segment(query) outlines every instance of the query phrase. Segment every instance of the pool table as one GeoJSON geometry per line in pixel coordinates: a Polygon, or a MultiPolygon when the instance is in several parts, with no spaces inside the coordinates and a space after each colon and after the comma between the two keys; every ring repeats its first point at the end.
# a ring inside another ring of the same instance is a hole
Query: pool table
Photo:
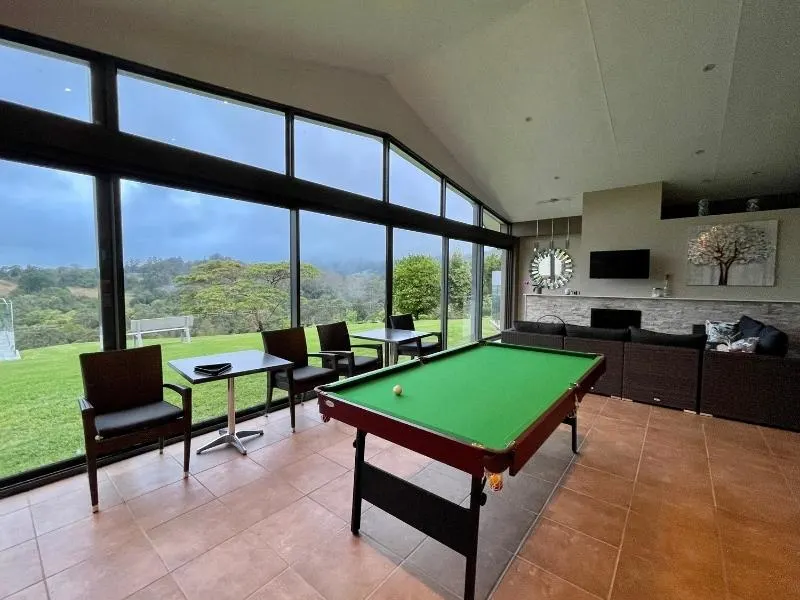
{"type": "Polygon", "coordinates": [[[322,420],[336,419],[356,428],[354,481],[351,532],[359,533],[362,500],[368,501],[467,557],[464,600],[474,599],[474,593],[480,507],[485,503],[484,484],[506,470],[514,476],[562,422],[572,425],[573,452],[577,452],[577,411],[580,400],[606,370],[602,355],[485,342],[478,342],[316,388],[322,420]],[[375,435],[470,474],[472,479],[469,508],[460,506],[364,461],[365,435],[375,435]],[[403,389],[399,395],[394,392],[395,385],[403,389]]]}

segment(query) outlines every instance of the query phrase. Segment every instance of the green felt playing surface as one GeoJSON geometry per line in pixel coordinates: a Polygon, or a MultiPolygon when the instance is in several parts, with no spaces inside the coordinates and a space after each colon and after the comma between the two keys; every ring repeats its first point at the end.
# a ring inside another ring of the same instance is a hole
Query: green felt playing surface
{"type": "Polygon", "coordinates": [[[572,384],[577,382],[602,358],[591,354],[553,352],[495,344],[485,344],[431,358],[428,364],[394,367],[324,387],[348,401],[462,440],[468,443],[479,443],[489,449],[502,450],[542,415],[572,384]],[[393,393],[394,385],[400,385],[403,390],[401,397],[393,393]]]}

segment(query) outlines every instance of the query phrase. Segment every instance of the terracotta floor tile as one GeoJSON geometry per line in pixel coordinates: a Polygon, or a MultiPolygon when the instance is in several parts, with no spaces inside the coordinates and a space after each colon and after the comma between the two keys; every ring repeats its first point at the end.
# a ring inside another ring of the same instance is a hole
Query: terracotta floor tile
{"type": "Polygon", "coordinates": [[[266,475],[267,471],[258,464],[245,456],[237,458],[197,474],[196,479],[214,495],[219,497],[256,480],[266,475]]]}
{"type": "Polygon", "coordinates": [[[769,449],[760,430],[756,426],[738,422],[715,418],[707,418],[703,425],[708,447],[719,450],[730,449],[769,454],[769,449]]]}
{"type": "Polygon", "coordinates": [[[420,471],[408,478],[408,480],[416,485],[436,494],[455,503],[460,503],[469,495],[471,482],[469,475],[465,473],[460,473],[453,475],[436,468],[432,464],[427,466],[420,471]]]}
{"type": "Polygon", "coordinates": [[[708,573],[704,569],[682,564],[679,568],[674,568],[670,562],[663,559],[651,560],[634,554],[623,547],[611,596],[611,600],[641,600],[645,599],[672,600],[726,600],[724,580],[715,573],[708,573]]]}
{"type": "Polygon", "coordinates": [[[649,455],[642,458],[637,477],[637,481],[652,485],[676,486],[694,490],[705,490],[710,488],[711,480],[708,465],[704,462],[695,462],[677,461],[649,455]]]}
{"type": "Polygon", "coordinates": [[[708,468],[708,457],[704,447],[702,450],[690,445],[686,446],[679,444],[663,444],[650,437],[650,428],[642,450],[642,457],[649,459],[654,458],[664,460],[676,465],[685,465],[696,470],[701,469],[708,468]]]}
{"type": "Polygon", "coordinates": [[[42,572],[36,540],[30,540],[23,543],[7,549],[0,552],[0,599],[29,587],[42,579],[42,572]]]}
{"type": "MultiPolygon", "coordinates": [[[[27,493],[30,504],[35,504],[79,490],[88,490],[88,475],[82,474],[52,483],[32,490],[27,493]]],[[[102,470],[98,472],[98,483],[109,479],[107,474],[102,470]]]]}
{"type": "Polygon", "coordinates": [[[535,566],[517,557],[512,564],[500,583],[494,595],[492,600],[518,600],[523,598],[541,600],[597,600],[596,597],[562,579],[550,574],[535,566]]]}
{"type": "Polygon", "coordinates": [[[607,596],[610,589],[619,549],[552,521],[543,517],[537,524],[534,530],[520,551],[520,556],[551,573],[603,598],[607,596]]]}
{"type": "MultiPolygon", "coordinates": [[[[481,542],[488,542],[512,553],[516,551],[536,518],[536,514],[499,498],[490,496],[480,512],[479,535],[481,542]]],[[[468,501],[463,501],[462,506],[468,506],[468,501]]]]}
{"type": "Polygon", "coordinates": [[[8,596],[6,600],[49,600],[45,583],[41,581],[10,596],[8,596]]]}
{"type": "Polygon", "coordinates": [[[633,493],[634,482],[630,480],[602,471],[586,467],[580,464],[574,464],[562,481],[561,486],[606,502],[626,508],[630,505],[630,501],[633,493]]]}
{"type": "Polygon", "coordinates": [[[304,445],[295,440],[295,435],[281,441],[261,449],[248,453],[248,457],[269,471],[277,471],[310,455],[314,452],[304,445]]]}
{"type": "Polygon", "coordinates": [[[344,467],[318,454],[313,454],[276,472],[280,478],[305,494],[309,493],[324,485],[347,471],[344,467]]]}
{"type": "Polygon", "coordinates": [[[708,418],[692,413],[688,413],[681,410],[676,410],[660,407],[653,407],[650,417],[649,426],[655,426],[661,428],[676,430],[697,430],[702,431],[704,421],[708,418]]]}
{"type": "MultiPolygon", "coordinates": [[[[340,518],[349,522],[351,517],[353,485],[353,472],[349,471],[340,476],[311,493],[308,497],[312,499],[340,518]]],[[[362,513],[372,506],[369,502],[362,501],[362,513]]]]}
{"type": "Polygon", "coordinates": [[[647,430],[647,441],[650,441],[667,446],[675,446],[682,449],[690,449],[696,452],[700,456],[706,457],[706,451],[705,434],[701,428],[696,429],[692,428],[675,428],[668,424],[664,425],[655,425],[651,424],[647,430]]]}
{"type": "Polygon", "coordinates": [[[371,510],[365,512],[362,517],[360,532],[368,536],[400,558],[405,559],[414,551],[425,538],[425,534],[393,516],[374,506],[371,510]]]}
{"type": "Polygon", "coordinates": [[[738,486],[780,497],[789,496],[791,492],[785,477],[780,469],[757,466],[750,463],[724,458],[711,458],[710,464],[712,479],[715,485],[721,483],[738,486]]]}
{"type": "Polygon", "coordinates": [[[711,489],[701,490],[693,490],[674,486],[652,485],[637,481],[634,488],[634,492],[631,504],[631,510],[660,519],[665,517],[670,518],[697,519],[713,526],[715,515],[714,501],[711,489]]]}
{"type": "Polygon", "coordinates": [[[714,487],[717,507],[738,515],[758,520],[781,527],[795,534],[800,534],[800,506],[793,496],[778,497],[744,487],[717,482],[714,487]]]}
{"type": "Polygon", "coordinates": [[[559,488],[553,499],[548,505],[543,513],[545,517],[582,532],[590,536],[615,546],[619,546],[627,512],[621,508],[572,491],[564,488],[559,488]]]}
{"type": "Polygon", "coordinates": [[[151,529],[214,499],[213,495],[193,477],[189,477],[176,482],[134,499],[127,503],[135,519],[144,530],[151,529]]]}
{"type": "Polygon", "coordinates": [[[26,507],[15,512],[9,513],[0,517],[0,550],[6,549],[33,538],[34,536],[34,529],[30,509],[26,507]]]}
{"type": "Polygon", "coordinates": [[[170,571],[175,569],[243,530],[245,526],[240,519],[218,500],[214,500],[179,516],[150,530],[147,534],[153,545],[170,571]]]}
{"type": "Polygon", "coordinates": [[[249,526],[264,519],[301,498],[303,494],[277,474],[273,473],[268,474],[219,498],[245,525],[249,526]]]}
{"type": "Polygon", "coordinates": [[[572,450],[571,441],[571,432],[569,426],[561,425],[542,445],[537,452],[537,456],[540,454],[566,462],[572,461],[575,456],[572,450]]]}
{"type": "Polygon", "coordinates": [[[407,478],[421,470],[432,461],[423,456],[398,446],[394,446],[378,453],[371,459],[368,462],[399,477],[407,478]]]}
{"type": "Polygon", "coordinates": [[[356,537],[346,530],[339,533],[322,545],[315,548],[308,552],[305,558],[293,567],[296,572],[328,600],[359,600],[368,596],[395,568],[399,560],[372,546],[366,538],[356,537]]]}
{"type": "Polygon", "coordinates": [[[554,483],[524,474],[519,474],[513,477],[506,475],[504,477],[503,489],[498,492],[486,491],[491,499],[497,498],[533,513],[539,513],[554,489],[554,483]]]}
{"type": "Polygon", "coordinates": [[[552,457],[538,451],[526,464],[520,472],[554,483],[558,482],[569,465],[570,461],[552,457]]]}
{"type": "Polygon", "coordinates": [[[291,564],[304,559],[308,556],[311,549],[322,543],[344,527],[347,523],[309,498],[302,498],[251,527],[249,531],[263,537],[282,559],[291,564]]]}
{"type": "MultiPolygon", "coordinates": [[[[230,447],[225,447],[221,446],[210,449],[198,455],[197,450],[220,435],[216,431],[211,433],[196,437],[192,439],[191,446],[190,466],[189,470],[191,474],[196,474],[233,459],[241,456],[237,449],[230,447]]],[[[165,450],[176,459],[182,466],[183,454],[183,444],[179,443],[169,447],[165,450]]]]}
{"type": "Polygon", "coordinates": [[[650,416],[651,408],[649,405],[640,403],[617,400],[609,400],[602,409],[601,415],[605,417],[619,420],[641,426],[647,425],[650,416]]]}
{"type": "Polygon", "coordinates": [[[608,397],[590,393],[585,395],[580,404],[580,411],[584,411],[590,413],[600,413],[610,399],[608,397]]]}
{"type": "MultiPolygon", "coordinates": [[[[348,469],[353,469],[355,460],[355,450],[353,444],[353,440],[349,437],[338,442],[319,451],[319,454],[331,460],[348,469]]],[[[382,449],[375,445],[371,445],[367,448],[365,444],[365,458],[368,460],[382,449]]]]}
{"type": "Polygon", "coordinates": [[[287,566],[267,544],[267,540],[251,531],[247,530],[217,546],[174,571],[173,576],[189,600],[202,600],[208,598],[219,600],[239,600],[253,593],[266,583],[284,570],[287,566]]]}
{"type": "MultiPolygon", "coordinates": [[[[99,471],[109,476],[109,480],[113,476],[117,476],[125,472],[140,468],[150,464],[163,462],[166,458],[156,450],[152,450],[132,457],[127,459],[115,462],[99,469],[99,471]]],[[[169,450],[173,448],[176,444],[165,447],[165,453],[169,450]]]]}
{"type": "Polygon", "coordinates": [[[49,576],[98,554],[108,554],[119,546],[123,546],[139,535],[140,531],[127,506],[122,505],[99,512],[76,522],[38,537],[38,543],[45,575],[49,576]]]}
{"type": "Polygon", "coordinates": [[[185,596],[176,583],[171,574],[168,574],[152,583],[131,596],[127,600],[186,600],[185,596]]]}
{"type": "Polygon", "coordinates": [[[320,594],[294,571],[291,569],[287,569],[246,599],[249,600],[324,600],[320,594]]]}
{"type": "Polygon", "coordinates": [[[763,427],[760,430],[772,454],[780,457],[800,460],[800,433],[763,427]]]}
{"type": "Polygon", "coordinates": [[[620,440],[609,437],[592,430],[581,448],[576,462],[585,466],[594,468],[629,479],[635,479],[641,453],[642,444],[633,442],[620,440]]]}
{"type": "Polygon", "coordinates": [[[311,451],[315,452],[334,445],[340,442],[348,439],[352,442],[352,437],[343,433],[328,423],[324,424],[317,423],[316,426],[292,435],[292,439],[297,443],[311,451]]]}
{"type": "Polygon", "coordinates": [[[101,598],[105,600],[120,600],[147,586],[166,574],[166,568],[144,535],[140,534],[107,554],[98,554],[47,579],[50,600],[82,600],[88,598],[101,598]]]}
{"type": "Polygon", "coordinates": [[[406,565],[402,565],[392,573],[390,577],[370,596],[370,600],[457,600],[455,596],[434,582],[418,571],[406,565]]]}
{"type": "Polygon", "coordinates": [[[29,506],[28,495],[25,493],[15,495],[0,499],[0,516],[17,511],[28,506],[29,506]]]}
{"type": "Polygon", "coordinates": [[[121,496],[126,500],[139,496],[179,480],[183,477],[183,467],[167,452],[162,455],[157,455],[158,459],[146,463],[136,468],[125,470],[110,477],[121,496]]]}
{"type": "MultiPolygon", "coordinates": [[[[463,594],[466,561],[465,557],[428,537],[409,558],[408,563],[413,567],[423,572],[439,585],[446,589],[459,595],[463,594]]],[[[486,598],[509,562],[514,557],[512,553],[485,539],[480,539],[478,548],[475,594],[476,599],[482,600],[486,598]]]]}
{"type": "MultiPolygon", "coordinates": [[[[37,535],[43,534],[92,515],[92,510],[89,489],[87,481],[84,489],[75,490],[66,494],[32,505],[31,510],[37,535]]],[[[105,480],[98,483],[99,507],[101,511],[109,509],[122,503],[122,499],[117,490],[110,480],[105,480]]]]}

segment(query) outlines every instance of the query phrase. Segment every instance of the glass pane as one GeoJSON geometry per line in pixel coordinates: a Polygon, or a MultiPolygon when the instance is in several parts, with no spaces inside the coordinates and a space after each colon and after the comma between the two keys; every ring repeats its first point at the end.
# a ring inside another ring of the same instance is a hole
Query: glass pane
{"type": "Polygon", "coordinates": [[[488,337],[500,333],[504,327],[505,303],[505,271],[506,263],[504,250],[488,247],[484,247],[482,287],[483,287],[482,314],[482,337],[488,337]]]}
{"type": "Polygon", "coordinates": [[[383,156],[382,141],[378,138],[313,121],[299,118],[294,120],[295,175],[299,178],[377,199],[382,198],[383,156]]]}
{"type": "Polygon", "coordinates": [[[474,204],[466,197],[448,185],[446,188],[446,198],[445,217],[468,224],[474,224],[474,204]]]}
{"type": "MultiPolygon", "coordinates": [[[[319,343],[315,325],[346,321],[350,332],[382,327],[385,321],[385,227],[311,212],[302,212],[300,223],[301,293],[301,320],[306,327],[306,336],[309,346],[318,351],[319,343]]],[[[357,349],[356,354],[376,357],[376,351],[367,349],[357,349]]]]}
{"type": "MultiPolygon", "coordinates": [[[[176,383],[186,383],[166,364],[168,360],[263,347],[258,331],[286,327],[290,325],[289,266],[289,213],[282,209],[125,180],[122,184],[122,212],[125,291],[127,308],[128,346],[162,344],[165,379],[176,383]],[[185,322],[190,325],[188,335],[180,328],[185,322]],[[142,336],[133,335],[134,330],[146,332],[142,336]],[[151,330],[177,328],[159,333],[151,330]]],[[[196,386],[193,391],[193,418],[195,422],[226,414],[225,381],[196,386]]],[[[265,378],[262,374],[237,378],[237,410],[261,404],[265,397],[265,378]]]]}
{"type": "Polygon", "coordinates": [[[0,41],[0,99],[41,110],[84,121],[91,121],[91,77],[88,63],[21,45],[0,41]]]}
{"type": "Polygon", "coordinates": [[[84,453],[83,433],[76,401],[83,393],[78,354],[100,351],[98,282],[94,190],[93,177],[0,160],[0,222],[3,226],[0,238],[0,424],[0,478],[84,453]]]}
{"type": "Polygon", "coordinates": [[[442,253],[442,239],[436,236],[399,229],[395,229],[393,238],[394,258],[393,287],[393,314],[411,313],[415,320],[415,329],[432,333],[441,331],[440,309],[441,305],[442,277],[441,267],[442,253]]]}
{"type": "Polygon", "coordinates": [[[484,209],[483,212],[483,224],[484,228],[490,229],[497,232],[506,233],[506,225],[499,220],[490,213],[484,209]]]}
{"type": "Polygon", "coordinates": [[[473,267],[473,244],[456,240],[450,240],[449,245],[447,335],[447,346],[452,347],[473,341],[473,320],[474,310],[473,295],[475,271],[473,267]]]}
{"type": "Polygon", "coordinates": [[[405,153],[393,146],[390,151],[389,184],[389,192],[390,202],[410,208],[438,215],[440,214],[441,195],[441,180],[405,153]]]}
{"type": "Polygon", "coordinates": [[[281,113],[188,89],[129,73],[119,73],[118,78],[119,120],[122,131],[188,149],[281,173],[285,173],[285,116],[281,113]]]}

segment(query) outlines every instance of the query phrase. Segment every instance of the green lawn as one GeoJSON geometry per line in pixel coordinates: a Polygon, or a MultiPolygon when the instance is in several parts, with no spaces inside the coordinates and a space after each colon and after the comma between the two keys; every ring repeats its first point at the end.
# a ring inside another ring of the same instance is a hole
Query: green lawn
{"type": "MultiPolygon", "coordinates": [[[[22,351],[23,360],[0,362],[0,478],[74,456],[83,454],[82,429],[76,400],[83,394],[78,359],[80,353],[98,351],[98,342],[87,342],[22,351]]],[[[161,343],[164,357],[164,375],[166,382],[187,383],[166,365],[166,360],[240,350],[262,348],[259,333],[244,334],[195,337],[187,345],[174,338],[152,338],[144,343],[161,343]]],[[[226,413],[225,381],[196,386],[193,391],[193,418],[195,422],[226,413]]],[[[237,378],[237,410],[264,403],[265,376],[260,374],[237,378]]],[[[469,340],[469,323],[465,320],[451,320],[448,324],[448,345],[452,347],[469,340]]],[[[319,350],[316,328],[305,329],[310,352],[319,350]]],[[[439,321],[417,321],[418,330],[439,331],[439,321]]],[[[378,323],[350,324],[351,332],[379,327],[378,323]]],[[[491,335],[497,331],[487,318],[483,320],[483,335],[491,335]]]]}

